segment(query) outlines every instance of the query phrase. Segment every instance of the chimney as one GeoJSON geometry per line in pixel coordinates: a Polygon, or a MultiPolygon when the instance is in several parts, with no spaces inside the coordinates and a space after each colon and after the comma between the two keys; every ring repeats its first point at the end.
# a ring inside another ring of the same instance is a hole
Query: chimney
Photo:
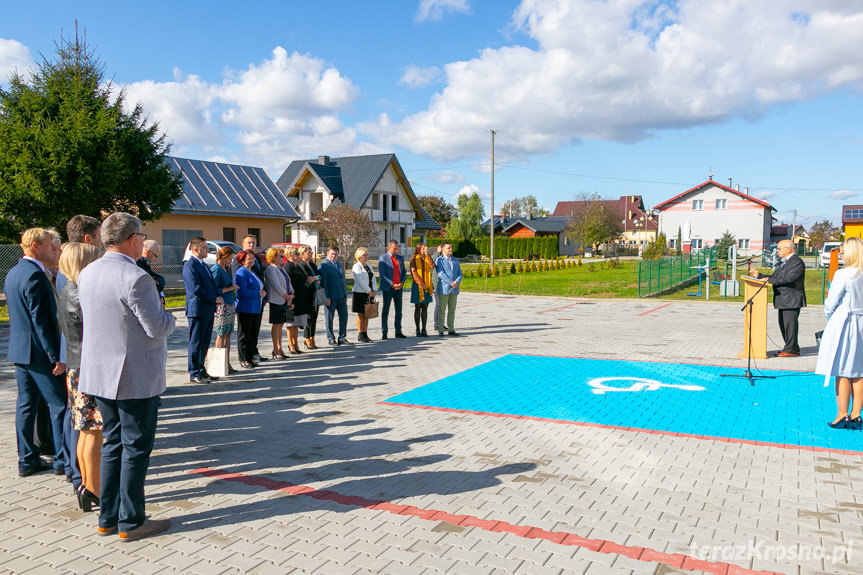
{"type": "Polygon", "coordinates": [[[730,176],[728,179],[728,187],[731,188],[732,186],[732,179],[730,176]]]}
{"type": "Polygon", "coordinates": [[[318,157],[318,164],[320,165],[324,165],[324,166],[328,165],[330,161],[330,157],[326,155],[322,155],[318,157]]]}
{"type": "Polygon", "coordinates": [[[744,193],[747,195],[749,195],[749,188],[747,187],[744,188],[744,193]]]}
{"type": "Polygon", "coordinates": [[[735,187],[738,192],[740,191],[740,186],[738,183],[735,187]]]}

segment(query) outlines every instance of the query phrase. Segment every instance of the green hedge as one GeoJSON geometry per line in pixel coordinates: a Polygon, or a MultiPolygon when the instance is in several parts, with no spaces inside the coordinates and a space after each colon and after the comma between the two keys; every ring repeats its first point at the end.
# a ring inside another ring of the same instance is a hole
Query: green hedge
{"type": "MultiPolygon", "coordinates": [[[[502,237],[495,237],[495,256],[499,259],[525,259],[530,255],[537,255],[545,259],[554,259],[559,257],[559,245],[557,236],[547,236],[543,237],[516,238],[502,237]]],[[[490,256],[490,237],[483,237],[465,240],[453,240],[437,238],[430,238],[427,243],[432,248],[449,240],[453,245],[453,252],[456,257],[463,258],[469,255],[477,255],[490,256]]]]}

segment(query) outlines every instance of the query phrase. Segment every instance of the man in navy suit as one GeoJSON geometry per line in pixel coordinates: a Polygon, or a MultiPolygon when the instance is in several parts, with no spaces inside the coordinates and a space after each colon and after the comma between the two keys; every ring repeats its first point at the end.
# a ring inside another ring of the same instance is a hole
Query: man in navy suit
{"type": "Polygon", "coordinates": [[[326,293],[325,312],[325,326],[329,345],[344,345],[349,343],[346,337],[347,321],[347,294],[344,269],[339,262],[339,248],[331,245],[326,252],[326,257],[318,267],[321,278],[321,283],[326,293]],[[333,331],[334,317],[337,313],[339,318],[338,340],[333,331]]]}
{"type": "Polygon", "coordinates": [[[41,397],[48,404],[55,454],[53,465],[54,473],[63,476],[68,458],[67,445],[63,423],[67,407],[67,393],[64,378],[65,366],[60,360],[60,339],[54,291],[45,270],[57,264],[59,256],[59,248],[52,233],[46,229],[34,228],[23,232],[21,244],[24,255],[8,273],[5,280],[5,290],[10,320],[10,334],[7,359],[15,364],[18,393],[16,412],[16,427],[20,476],[25,477],[49,468],[41,460],[33,436],[36,413],[41,397]]]}
{"type": "Polygon", "coordinates": [[[224,301],[219,295],[212,276],[203,259],[207,256],[208,248],[206,239],[202,237],[195,237],[190,240],[189,247],[193,254],[184,265],[182,273],[186,294],[186,314],[189,324],[188,369],[191,383],[208,383],[216,378],[208,375],[204,367],[204,361],[211,342],[216,306],[224,301]]]}
{"type": "Polygon", "coordinates": [[[388,331],[388,317],[391,304],[395,307],[395,317],[394,321],[396,338],[406,338],[402,331],[401,323],[402,317],[402,291],[406,276],[406,271],[403,258],[399,253],[400,245],[396,240],[389,240],[387,248],[387,252],[381,255],[378,262],[378,269],[381,280],[381,290],[383,294],[383,309],[381,315],[382,340],[386,340],[388,331]]]}

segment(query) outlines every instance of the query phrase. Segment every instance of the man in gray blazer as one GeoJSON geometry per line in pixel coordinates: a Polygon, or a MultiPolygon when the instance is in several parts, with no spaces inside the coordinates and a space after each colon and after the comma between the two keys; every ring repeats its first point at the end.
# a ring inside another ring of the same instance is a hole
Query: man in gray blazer
{"type": "Polygon", "coordinates": [[[154,520],[145,518],[144,485],[155,436],[159,395],[166,389],[166,370],[167,337],[175,330],[175,317],[162,308],[156,287],[151,277],[134,263],[146,238],[140,219],[129,214],[120,212],[109,215],[101,225],[101,237],[106,249],[104,256],[86,267],[79,276],[79,294],[85,333],[81,355],[79,390],[94,396],[103,418],[99,534],[106,536],[119,532],[120,540],[131,541],[166,530],[170,525],[170,519],[154,520]]]}

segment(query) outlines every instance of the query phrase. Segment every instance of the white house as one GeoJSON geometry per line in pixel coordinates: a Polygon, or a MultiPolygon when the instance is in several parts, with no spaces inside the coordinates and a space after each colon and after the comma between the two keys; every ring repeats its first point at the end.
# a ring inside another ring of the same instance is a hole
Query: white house
{"type": "Polygon", "coordinates": [[[441,228],[420,205],[394,153],[375,155],[334,158],[320,155],[317,160],[292,161],[275,184],[289,199],[301,218],[292,225],[290,242],[308,244],[320,251],[324,246],[319,245],[317,234],[309,225],[317,213],[328,208],[332,202],[338,200],[366,212],[374,223],[379,235],[381,248],[391,239],[398,240],[403,249],[412,247],[415,241],[423,241],[428,231],[441,228]]]}
{"type": "Polygon", "coordinates": [[[736,189],[714,182],[712,178],[654,207],[659,213],[659,231],[665,234],[671,248],[675,249],[679,230],[684,251],[709,247],[718,242],[727,230],[736,238],[739,255],[753,255],[760,252],[769,245],[774,208],[769,204],[736,189]]]}

